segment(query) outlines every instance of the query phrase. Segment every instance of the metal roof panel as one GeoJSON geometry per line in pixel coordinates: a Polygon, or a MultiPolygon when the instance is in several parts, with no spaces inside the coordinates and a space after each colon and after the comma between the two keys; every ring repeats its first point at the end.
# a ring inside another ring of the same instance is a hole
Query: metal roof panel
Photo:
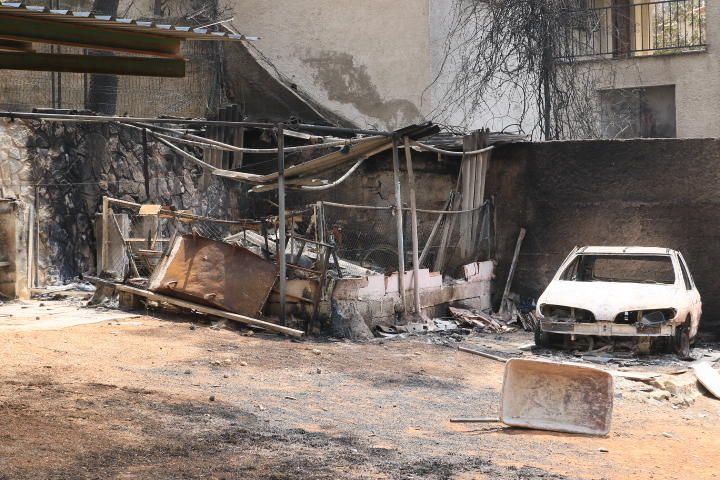
{"type": "Polygon", "coordinates": [[[55,20],[71,24],[76,23],[82,25],[91,25],[103,28],[131,31],[169,37],[179,37],[187,41],[213,40],[238,41],[249,41],[256,40],[260,37],[240,35],[227,32],[211,31],[206,28],[195,28],[191,26],[175,25],[163,23],[159,25],[152,21],[118,18],[108,15],[95,14],[85,11],[75,11],[64,9],[52,9],[39,5],[26,5],[21,2],[4,2],[0,0],[0,15],[4,14],[31,17],[38,17],[47,20],[55,20]]]}

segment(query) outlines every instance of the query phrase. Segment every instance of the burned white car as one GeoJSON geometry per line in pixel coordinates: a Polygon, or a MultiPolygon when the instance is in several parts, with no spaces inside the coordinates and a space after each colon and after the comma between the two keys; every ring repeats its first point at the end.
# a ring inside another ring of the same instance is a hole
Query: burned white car
{"type": "Polygon", "coordinates": [[[553,279],[538,300],[537,311],[540,321],[535,333],[536,345],[545,346],[556,343],[586,342],[586,348],[598,347],[599,343],[619,337],[637,337],[640,350],[650,351],[651,346],[659,344],[683,357],[687,357],[697,332],[702,310],[701,298],[681,252],[665,248],[645,247],[576,247],[561,265],[553,279]]]}

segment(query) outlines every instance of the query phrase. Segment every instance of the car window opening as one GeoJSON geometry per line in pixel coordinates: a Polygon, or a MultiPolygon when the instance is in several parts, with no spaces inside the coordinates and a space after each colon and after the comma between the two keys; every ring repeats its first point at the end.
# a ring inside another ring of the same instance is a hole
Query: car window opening
{"type": "Polygon", "coordinates": [[[666,255],[603,255],[581,254],[576,257],[561,275],[560,279],[567,281],[594,282],[613,282],[659,284],[675,284],[675,275],[671,257],[666,255]]]}

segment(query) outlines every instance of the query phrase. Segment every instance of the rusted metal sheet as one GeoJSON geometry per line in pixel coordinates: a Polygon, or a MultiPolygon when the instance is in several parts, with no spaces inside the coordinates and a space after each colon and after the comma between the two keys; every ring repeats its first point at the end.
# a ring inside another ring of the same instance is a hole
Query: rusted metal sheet
{"type": "Polygon", "coordinates": [[[272,263],[244,248],[226,243],[192,235],[184,235],[176,240],[168,255],[154,272],[149,287],[150,291],[180,298],[247,316],[258,316],[262,309],[277,279],[277,267],[272,263]]]}
{"type": "Polygon", "coordinates": [[[503,423],[511,426],[594,435],[607,435],[610,429],[613,406],[614,390],[614,381],[612,375],[602,370],[578,365],[523,359],[512,359],[507,362],[504,377],[500,418],[503,423]]]}

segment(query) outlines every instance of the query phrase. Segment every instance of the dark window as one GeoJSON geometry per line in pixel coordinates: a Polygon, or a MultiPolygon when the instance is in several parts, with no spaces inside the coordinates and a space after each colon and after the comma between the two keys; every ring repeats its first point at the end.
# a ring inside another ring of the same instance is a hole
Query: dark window
{"type": "Polygon", "coordinates": [[[601,110],[601,127],[602,135],[607,138],[676,138],[676,116],[675,85],[653,87],[604,90],[600,92],[601,110]]]}
{"type": "Polygon", "coordinates": [[[578,256],[566,269],[561,276],[561,280],[590,282],[594,281],[607,282],[617,282],[663,284],[673,284],[675,280],[674,269],[670,257],[665,255],[598,255],[584,254],[578,256]]]}

